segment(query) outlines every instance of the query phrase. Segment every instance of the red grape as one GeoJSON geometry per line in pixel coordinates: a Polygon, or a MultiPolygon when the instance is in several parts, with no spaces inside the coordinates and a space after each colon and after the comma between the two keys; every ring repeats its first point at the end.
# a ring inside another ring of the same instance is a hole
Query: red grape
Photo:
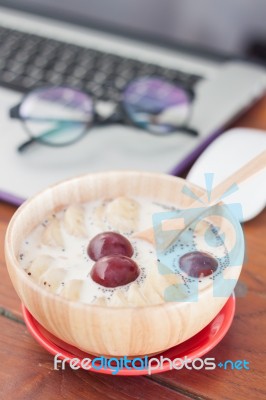
{"type": "Polygon", "coordinates": [[[93,267],[90,273],[92,280],[101,285],[106,287],[113,288],[119,286],[125,285],[137,279],[139,275],[140,271],[138,265],[132,259],[122,255],[112,255],[103,257],[96,262],[93,267]]]}
{"type": "Polygon", "coordinates": [[[112,232],[104,232],[95,236],[90,242],[87,251],[89,256],[92,260],[97,261],[101,258],[110,255],[123,255],[129,257],[133,256],[133,248],[131,244],[127,238],[118,233],[112,232]]]}
{"type": "Polygon", "coordinates": [[[216,271],[218,267],[218,261],[210,255],[206,253],[197,251],[187,253],[180,257],[179,261],[179,265],[181,269],[188,275],[192,277],[198,277],[196,278],[204,277],[210,275],[216,271]]]}

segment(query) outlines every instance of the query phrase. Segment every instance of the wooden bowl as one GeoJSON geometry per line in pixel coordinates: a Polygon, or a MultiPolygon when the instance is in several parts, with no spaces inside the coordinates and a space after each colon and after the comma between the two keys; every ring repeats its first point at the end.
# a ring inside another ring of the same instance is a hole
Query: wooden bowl
{"type": "MultiPolygon", "coordinates": [[[[84,351],[92,354],[109,356],[139,356],[157,353],[183,342],[197,333],[211,321],[221,309],[232,292],[241,271],[242,261],[233,268],[227,268],[223,271],[225,286],[230,282],[229,291],[221,296],[214,295],[212,283],[206,286],[199,292],[198,301],[168,302],[157,305],[150,305],[139,307],[110,307],[98,305],[91,305],[67,300],[55,294],[48,292],[29,277],[22,268],[19,262],[19,249],[22,242],[25,238],[47,215],[72,203],[86,202],[104,198],[113,198],[124,195],[131,196],[145,196],[160,202],[174,203],[178,208],[187,208],[194,200],[182,192],[184,185],[189,186],[195,194],[201,195],[203,190],[181,179],[167,175],[142,172],[124,171],[126,172],[110,172],[91,174],[75,178],[50,187],[24,203],[14,215],[7,229],[5,244],[5,251],[6,261],[11,280],[20,299],[37,321],[50,332],[62,340],[84,351]]],[[[243,260],[243,253],[244,243],[240,224],[234,221],[238,231],[237,241],[231,225],[225,224],[229,239],[235,243],[241,260],[243,260]]]]}

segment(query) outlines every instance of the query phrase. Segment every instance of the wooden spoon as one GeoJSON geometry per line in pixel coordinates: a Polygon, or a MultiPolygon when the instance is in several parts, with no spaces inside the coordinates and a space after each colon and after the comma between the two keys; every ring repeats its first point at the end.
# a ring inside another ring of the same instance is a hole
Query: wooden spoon
{"type": "MultiPolygon", "coordinates": [[[[174,229],[178,229],[178,232],[171,232],[165,239],[163,245],[164,250],[168,248],[186,228],[210,207],[219,204],[223,195],[234,185],[239,185],[261,171],[266,167],[266,150],[265,150],[219,184],[212,190],[211,199],[209,200],[206,192],[189,206],[189,209],[199,208],[199,213],[194,214],[190,219],[186,218],[186,225],[180,226],[180,223],[186,211],[184,209],[178,216],[178,220],[167,220],[163,221],[163,231],[170,231],[174,229]]],[[[155,245],[155,239],[154,228],[150,228],[143,231],[137,232],[132,235],[135,238],[143,239],[155,245]]]]}

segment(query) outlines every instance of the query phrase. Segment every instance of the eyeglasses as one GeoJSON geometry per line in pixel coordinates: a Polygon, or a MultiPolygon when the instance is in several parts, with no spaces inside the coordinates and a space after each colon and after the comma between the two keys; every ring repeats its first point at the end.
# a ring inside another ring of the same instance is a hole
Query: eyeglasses
{"type": "Polygon", "coordinates": [[[56,147],[69,145],[79,140],[94,126],[102,126],[110,124],[122,124],[134,126],[156,135],[164,136],[181,131],[193,135],[198,135],[197,131],[188,127],[194,96],[192,91],[184,87],[176,85],[161,78],[153,77],[143,77],[131,81],[121,93],[120,100],[106,116],[100,109],[100,101],[95,101],[91,94],[71,87],[47,87],[35,89],[24,96],[21,102],[10,110],[10,117],[21,120],[29,139],[17,148],[21,152],[34,142],[56,147]]]}

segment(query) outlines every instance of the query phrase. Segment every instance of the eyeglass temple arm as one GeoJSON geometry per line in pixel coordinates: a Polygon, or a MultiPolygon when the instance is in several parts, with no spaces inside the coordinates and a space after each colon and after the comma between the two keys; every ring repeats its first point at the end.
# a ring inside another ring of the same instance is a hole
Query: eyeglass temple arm
{"type": "MultiPolygon", "coordinates": [[[[46,137],[44,136],[50,135],[56,133],[61,130],[62,126],[61,128],[60,124],[67,122],[67,123],[72,122],[76,123],[78,121],[67,121],[61,120],[63,121],[57,120],[56,122],[60,125],[55,128],[42,133],[41,137],[46,137]]],[[[28,140],[24,142],[16,148],[18,152],[23,152],[26,148],[33,144],[38,142],[39,141],[35,138],[33,137],[28,140]]],[[[46,120],[49,121],[49,119],[46,120]]],[[[54,120],[53,122],[55,122],[54,120]]]]}
{"type": "Polygon", "coordinates": [[[17,151],[21,153],[25,151],[24,150],[30,146],[31,145],[37,142],[36,139],[32,138],[28,140],[22,143],[22,144],[17,147],[17,151]]]}
{"type": "Polygon", "coordinates": [[[198,136],[199,134],[199,132],[195,129],[187,127],[181,127],[180,130],[184,131],[184,132],[189,134],[193,136],[198,136]]]}
{"type": "MultiPolygon", "coordinates": [[[[22,143],[17,149],[18,152],[22,152],[28,147],[33,144],[38,142],[38,141],[35,137],[31,138],[25,142],[22,143]]],[[[61,127],[59,122],[59,126],[58,126],[55,128],[47,131],[43,133],[42,133],[40,137],[43,138],[47,136],[53,135],[54,134],[60,132],[62,127],[61,127]]]]}

